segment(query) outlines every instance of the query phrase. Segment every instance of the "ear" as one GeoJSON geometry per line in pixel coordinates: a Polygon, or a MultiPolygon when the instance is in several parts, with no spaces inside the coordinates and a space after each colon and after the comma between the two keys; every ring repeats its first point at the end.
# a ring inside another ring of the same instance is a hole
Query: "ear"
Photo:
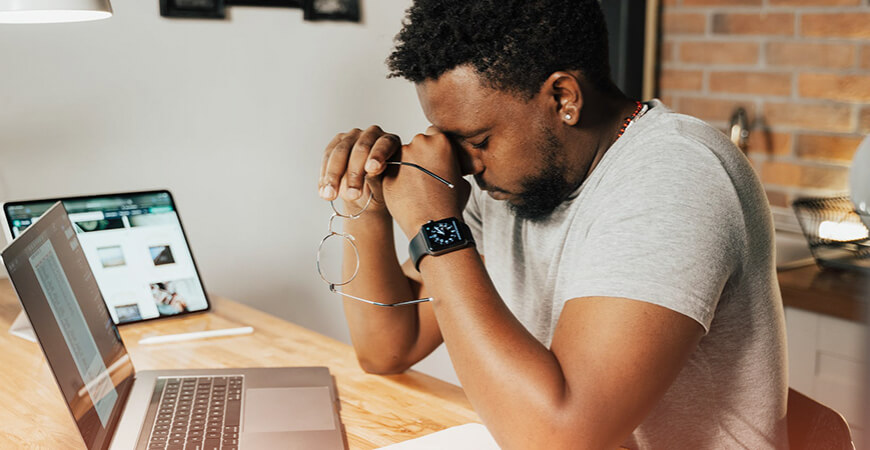
{"type": "Polygon", "coordinates": [[[583,103],[582,91],[577,76],[569,72],[561,71],[557,71],[550,75],[544,83],[542,87],[542,91],[550,104],[559,121],[569,126],[574,126],[579,122],[579,118],[583,103]]]}

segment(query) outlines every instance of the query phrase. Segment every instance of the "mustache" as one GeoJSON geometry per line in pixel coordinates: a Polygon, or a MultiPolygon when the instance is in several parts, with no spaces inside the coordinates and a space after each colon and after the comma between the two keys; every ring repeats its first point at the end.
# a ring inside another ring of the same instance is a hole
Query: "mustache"
{"type": "Polygon", "coordinates": [[[510,194],[510,192],[492,185],[488,184],[483,178],[481,174],[474,174],[473,177],[475,181],[482,190],[493,192],[499,192],[503,193],[510,194]]]}

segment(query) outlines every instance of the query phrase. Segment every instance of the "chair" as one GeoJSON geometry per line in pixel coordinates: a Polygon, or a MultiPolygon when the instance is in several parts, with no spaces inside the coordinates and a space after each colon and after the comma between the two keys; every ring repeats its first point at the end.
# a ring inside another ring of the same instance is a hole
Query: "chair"
{"type": "Polygon", "coordinates": [[[812,450],[854,450],[849,426],[844,417],[836,411],[794,390],[789,387],[787,403],[787,425],[791,450],[814,449],[812,450]]]}

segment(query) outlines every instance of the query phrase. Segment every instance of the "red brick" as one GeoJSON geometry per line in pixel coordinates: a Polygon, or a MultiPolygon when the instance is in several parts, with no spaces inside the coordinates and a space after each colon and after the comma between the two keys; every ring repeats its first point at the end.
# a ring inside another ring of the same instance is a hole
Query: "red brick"
{"type": "Polygon", "coordinates": [[[805,36],[819,37],[866,38],[870,37],[870,13],[848,12],[850,13],[810,14],[804,14],[801,18],[800,26],[801,34],[805,36]]]}
{"type": "Polygon", "coordinates": [[[770,6],[840,6],[859,5],[862,0],[768,0],[770,6]]]}
{"type": "Polygon", "coordinates": [[[678,34],[703,34],[706,30],[706,15],[697,13],[684,13],[664,12],[662,15],[662,31],[665,35],[678,34]]]}
{"type": "Polygon", "coordinates": [[[766,183],[787,186],[798,186],[800,183],[800,167],[794,164],[788,163],[769,161],[762,162],[761,173],[762,182],[766,183]]]}
{"type": "Polygon", "coordinates": [[[861,133],[870,133],[870,106],[865,106],[859,114],[859,118],[858,131],[861,133]]]}
{"type": "Polygon", "coordinates": [[[752,42],[684,42],[679,46],[680,60],[689,63],[712,64],[757,64],[759,57],[759,44],[752,42]]]}
{"type": "Polygon", "coordinates": [[[683,6],[762,6],[762,0],[683,0],[682,2],[683,6]]]}
{"type": "Polygon", "coordinates": [[[712,72],[710,76],[709,89],[714,92],[746,93],[753,94],[786,96],[791,94],[791,74],[785,73],[736,72],[712,72]]]}
{"type": "Polygon", "coordinates": [[[761,177],[763,182],[776,185],[839,190],[845,190],[848,182],[848,168],[832,166],[827,167],[809,166],[786,162],[767,161],[762,164],[761,177]]]}
{"type": "Polygon", "coordinates": [[[666,63],[667,62],[671,62],[675,60],[675,50],[674,52],[675,44],[672,42],[666,41],[661,44],[660,51],[660,62],[666,63]]]}
{"type": "Polygon", "coordinates": [[[751,129],[748,144],[748,152],[756,154],[779,155],[788,155],[792,153],[792,133],[786,133],[772,132],[768,130],[760,129],[751,129]]]}
{"type": "Polygon", "coordinates": [[[861,68],[870,70],[870,46],[865,45],[862,49],[861,54],[860,62],[859,64],[861,68]]]}
{"type": "Polygon", "coordinates": [[[832,44],[789,42],[771,42],[766,45],[766,61],[771,65],[794,67],[814,67],[830,69],[841,68],[849,68],[853,67],[855,56],[855,47],[851,44],[832,44]]]}
{"type": "Polygon", "coordinates": [[[660,72],[659,85],[660,90],[701,90],[703,81],[703,71],[665,69],[660,72]]]}
{"type": "Polygon", "coordinates": [[[791,103],[769,103],[764,104],[764,115],[767,125],[774,129],[780,127],[795,127],[810,130],[838,132],[850,132],[852,128],[851,123],[851,106],[844,104],[813,104],[791,103]]]}
{"type": "Polygon", "coordinates": [[[808,166],[802,167],[801,172],[800,184],[802,187],[819,188],[842,191],[848,189],[848,180],[849,172],[848,167],[835,167],[837,166],[825,167],[808,166]]]}
{"type": "Polygon", "coordinates": [[[794,35],[794,14],[786,13],[769,14],[765,13],[755,14],[746,14],[718,13],[713,16],[713,32],[720,34],[753,35],[794,35]]]}
{"type": "Polygon", "coordinates": [[[806,134],[797,136],[796,152],[799,156],[808,159],[826,160],[847,162],[851,161],[862,138],[853,136],[813,135],[806,134]]]}
{"type": "Polygon", "coordinates": [[[688,97],[679,98],[679,112],[712,122],[728,122],[734,112],[738,107],[742,107],[746,109],[751,119],[754,114],[755,108],[753,102],[748,100],[730,100],[688,97]]]}
{"type": "Polygon", "coordinates": [[[784,207],[790,207],[791,203],[788,194],[779,191],[773,190],[767,190],[766,192],[769,203],[771,206],[784,207]]]}
{"type": "Polygon", "coordinates": [[[820,98],[845,101],[870,102],[870,75],[843,75],[823,73],[804,73],[799,75],[798,82],[798,92],[801,97],[820,98]]]}

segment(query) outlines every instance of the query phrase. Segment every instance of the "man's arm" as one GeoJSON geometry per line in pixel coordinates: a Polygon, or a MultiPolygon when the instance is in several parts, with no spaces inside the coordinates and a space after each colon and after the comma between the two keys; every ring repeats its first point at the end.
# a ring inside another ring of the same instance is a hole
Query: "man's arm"
{"type": "MultiPolygon", "coordinates": [[[[358,211],[367,205],[367,209],[356,219],[343,219],[344,231],[352,235],[359,251],[359,273],[351,283],[340,288],[346,293],[363,298],[387,303],[420,298],[422,286],[418,273],[415,280],[407,278],[404,274],[413,272],[399,266],[394,249],[392,218],[384,205],[381,189],[381,177],[388,161],[402,144],[398,136],[383,131],[380,127],[372,126],[365,130],[355,129],[335,135],[324,151],[318,187],[321,198],[343,204],[347,211],[358,211]]],[[[390,373],[403,371],[427,355],[442,342],[431,306],[427,304],[388,308],[371,305],[351,299],[344,299],[345,312],[354,346],[361,365],[367,372],[390,373]]],[[[342,271],[345,280],[352,275],[356,267],[356,256],[350,246],[345,246],[342,271]]]]}
{"type": "Polygon", "coordinates": [[[702,326],[689,317],[649,303],[622,298],[594,297],[575,299],[567,302],[560,317],[550,350],[544,346],[525,330],[500,299],[474,249],[464,249],[436,257],[424,257],[420,264],[422,276],[435,299],[434,312],[458,376],[470,401],[502,447],[527,449],[542,448],[614,448],[623,442],[655,405],[675,379],[704,334],[702,326]]]}
{"type": "MultiPolygon", "coordinates": [[[[430,303],[424,303],[390,308],[371,305],[351,299],[344,299],[344,308],[353,344],[361,367],[368,372],[383,374],[403,372],[432,352],[443,341],[430,303]]],[[[395,251],[392,218],[387,216],[368,215],[364,214],[358,219],[349,221],[344,230],[354,236],[360,257],[359,273],[353,282],[343,288],[345,292],[366,299],[387,303],[393,303],[425,297],[422,280],[412,265],[400,266],[395,251]]],[[[342,269],[347,277],[353,273],[355,257],[353,250],[346,246],[342,269]]]]}

